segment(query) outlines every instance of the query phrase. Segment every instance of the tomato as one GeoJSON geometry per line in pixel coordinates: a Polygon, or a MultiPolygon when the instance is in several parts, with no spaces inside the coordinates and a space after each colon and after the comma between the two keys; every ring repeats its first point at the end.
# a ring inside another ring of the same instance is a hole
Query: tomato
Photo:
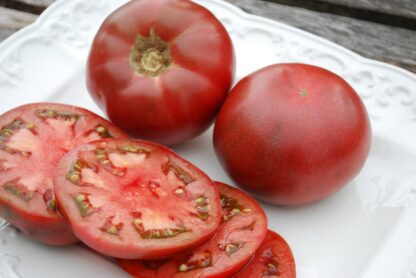
{"type": "Polygon", "coordinates": [[[256,252],[254,257],[248,266],[235,277],[242,278],[259,278],[264,277],[287,278],[296,278],[296,270],[295,261],[289,245],[282,237],[274,232],[269,230],[267,233],[266,237],[256,252]]]}
{"type": "Polygon", "coordinates": [[[352,87],[340,77],[329,71],[315,66],[302,64],[277,64],[262,69],[241,80],[231,92],[217,118],[214,131],[214,144],[217,156],[228,173],[236,183],[262,200],[279,205],[299,205],[314,202],[325,198],[338,191],[358,174],[365,162],[369,152],[371,141],[371,129],[369,119],[364,104],[352,87]]]}
{"type": "Polygon", "coordinates": [[[211,239],[204,244],[189,252],[184,253],[172,259],[161,261],[119,260],[119,263],[124,270],[135,277],[140,278],[159,278],[172,277],[176,278],[213,277],[229,277],[233,275],[243,268],[248,262],[265,237],[267,230],[267,219],[263,211],[256,201],[246,194],[239,190],[222,183],[216,182],[221,197],[222,211],[222,220],[217,232],[211,239]]]}
{"type": "Polygon", "coordinates": [[[168,149],[158,144],[142,141],[109,139],[89,143],[70,152],[61,160],[54,178],[55,192],[60,209],[68,220],[75,235],[93,249],[108,256],[131,259],[141,258],[156,259],[167,257],[200,244],[212,236],[220,222],[220,202],[218,192],[214,184],[203,172],[168,149]]]}
{"type": "Polygon", "coordinates": [[[111,120],[135,137],[170,145],[182,142],[200,134],[211,125],[227,94],[233,81],[235,69],[235,62],[233,46],[230,38],[222,24],[205,8],[188,0],[137,0],[129,2],[111,14],[105,21],[99,30],[93,42],[87,66],[87,86],[91,95],[95,101],[108,115],[111,120]]]}
{"type": "Polygon", "coordinates": [[[76,146],[90,141],[113,136],[122,137],[126,136],[122,131],[104,119],[93,113],[81,108],[61,104],[43,103],[36,103],[22,106],[9,111],[0,116],[0,217],[6,220],[18,228],[28,236],[44,243],[52,245],[63,245],[72,243],[78,240],[72,235],[68,226],[57,210],[52,181],[54,170],[59,161],[66,152],[76,146]]]}

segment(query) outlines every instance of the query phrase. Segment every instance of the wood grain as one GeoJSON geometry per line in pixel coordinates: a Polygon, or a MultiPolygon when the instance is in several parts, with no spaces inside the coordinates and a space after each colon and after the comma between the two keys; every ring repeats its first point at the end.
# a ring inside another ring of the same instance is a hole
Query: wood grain
{"type": "Polygon", "coordinates": [[[0,7],[0,42],[18,30],[35,21],[38,16],[31,14],[10,9],[2,7],[0,7]]]}
{"type": "MultiPolygon", "coordinates": [[[[409,30],[352,18],[295,7],[257,0],[223,0],[233,4],[250,13],[273,19],[310,32],[330,40],[354,51],[366,57],[394,64],[416,73],[416,31],[409,30]]],[[[416,0],[320,0],[316,2],[325,2],[329,4],[343,5],[356,8],[379,10],[409,16],[416,14],[416,0]]],[[[22,27],[34,21],[36,16],[28,13],[0,8],[0,41],[22,27]]],[[[56,0],[7,0],[8,4],[26,6],[25,11],[29,7],[35,12],[43,9],[56,0]]]]}
{"type": "MultiPolygon", "coordinates": [[[[54,0],[6,0],[8,9],[9,8],[24,11],[32,13],[39,14],[44,11],[44,9],[54,2],[56,1],[54,0]]],[[[88,1],[96,1],[94,0],[85,0],[88,1]]]]}
{"type": "Polygon", "coordinates": [[[416,32],[411,30],[384,25],[356,19],[308,10],[301,8],[291,7],[274,3],[266,2],[255,0],[224,0],[241,8],[247,12],[276,20],[307,31],[328,39],[364,56],[369,58],[387,62],[404,68],[416,73],[416,32]]]}
{"type": "Polygon", "coordinates": [[[347,7],[379,12],[416,19],[416,0],[321,0],[319,1],[329,3],[331,4],[342,5],[347,7]]]}

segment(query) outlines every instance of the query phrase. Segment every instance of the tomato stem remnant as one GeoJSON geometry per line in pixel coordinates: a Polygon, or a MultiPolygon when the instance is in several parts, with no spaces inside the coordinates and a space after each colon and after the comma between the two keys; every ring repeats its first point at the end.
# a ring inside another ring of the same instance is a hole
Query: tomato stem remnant
{"type": "Polygon", "coordinates": [[[169,67],[172,62],[171,53],[169,45],[158,36],[153,28],[151,28],[148,37],[143,37],[141,34],[137,35],[135,43],[131,50],[129,58],[130,64],[133,68],[136,74],[143,75],[150,77],[156,77],[160,75],[169,67]]]}

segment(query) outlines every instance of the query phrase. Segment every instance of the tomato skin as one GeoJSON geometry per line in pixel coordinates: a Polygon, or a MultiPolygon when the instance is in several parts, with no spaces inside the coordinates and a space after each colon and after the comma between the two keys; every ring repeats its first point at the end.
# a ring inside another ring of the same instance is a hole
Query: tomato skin
{"type": "Polygon", "coordinates": [[[51,246],[59,246],[68,245],[79,241],[72,233],[70,227],[66,221],[59,217],[44,217],[31,214],[21,210],[8,203],[4,202],[0,199],[0,216],[5,219],[13,226],[17,227],[27,236],[35,240],[51,246]]]}
{"type": "Polygon", "coordinates": [[[259,198],[270,203],[280,205],[300,205],[322,200],[338,191],[359,173],[368,155],[371,143],[371,129],[369,119],[364,105],[357,93],[340,77],[322,68],[301,64],[277,64],[260,70],[241,80],[231,92],[217,118],[214,133],[214,145],[218,158],[228,173],[236,183],[259,198]]]}
{"type": "Polygon", "coordinates": [[[273,231],[269,230],[264,240],[256,252],[250,263],[239,273],[233,277],[244,278],[254,278],[269,277],[284,278],[296,278],[296,268],[294,256],[288,243],[279,235],[273,231]],[[268,268],[270,263],[274,264],[272,269],[268,268]],[[275,273],[266,273],[269,271],[273,272],[275,273]]]}
{"type": "Polygon", "coordinates": [[[166,277],[179,278],[223,278],[232,277],[248,264],[253,257],[255,252],[264,240],[267,232],[267,218],[264,212],[257,202],[249,195],[235,188],[220,182],[215,182],[218,187],[221,197],[223,206],[222,211],[222,217],[223,221],[220,225],[215,235],[209,240],[202,245],[197,247],[192,251],[191,255],[186,252],[164,261],[149,261],[145,262],[140,260],[118,260],[121,267],[128,273],[134,277],[139,278],[162,278],[166,277]],[[207,251],[211,253],[210,266],[206,267],[202,267],[182,272],[178,270],[180,266],[189,262],[188,258],[207,251]],[[231,242],[242,242],[242,247],[234,253],[227,254],[221,247],[226,242],[231,242]],[[235,207],[231,205],[235,200],[238,207],[250,210],[246,216],[243,212],[228,219],[235,207]],[[247,227],[247,223],[251,223],[250,228],[247,227]],[[224,201],[228,199],[234,201],[224,201]],[[242,225],[245,229],[240,229],[242,225]],[[149,267],[150,263],[153,267],[149,267]]]}
{"type": "Polygon", "coordinates": [[[0,115],[0,217],[19,229],[27,236],[44,244],[58,246],[71,244],[79,241],[73,234],[70,227],[60,214],[59,209],[48,210],[45,198],[46,191],[50,191],[51,200],[54,200],[52,177],[56,166],[63,155],[70,149],[78,144],[98,139],[102,136],[93,131],[99,125],[105,128],[106,136],[128,137],[123,131],[106,120],[95,114],[85,109],[69,105],[53,103],[33,103],[17,107],[0,115]],[[8,182],[22,179],[31,180],[24,185],[31,187],[32,198],[23,201],[20,195],[6,190],[5,186],[8,182]],[[23,130],[27,132],[24,136],[19,136],[23,147],[29,147],[36,143],[35,148],[30,156],[26,157],[20,154],[7,151],[7,141],[16,140],[17,133],[23,130]],[[59,119],[54,119],[54,125],[49,122],[53,116],[49,120],[45,114],[43,118],[37,115],[35,111],[47,111],[64,112],[59,116],[63,118],[73,116],[80,117],[71,124],[69,120],[62,120],[62,126],[59,119]],[[31,123],[34,127],[28,128],[17,128],[8,136],[4,136],[3,132],[5,128],[17,119],[27,124],[31,123]],[[8,169],[1,164],[6,161],[13,165],[8,169]],[[40,177],[36,181],[32,179],[35,175],[40,177]],[[34,142],[32,137],[38,138],[34,142]]]}
{"type": "Polygon", "coordinates": [[[107,114],[112,121],[135,137],[168,145],[177,144],[199,135],[211,125],[224,100],[233,82],[235,69],[235,55],[231,40],[222,24],[206,9],[188,0],[137,0],[129,2],[111,14],[103,24],[95,37],[88,60],[87,73],[87,87],[93,99],[107,114]],[[132,65],[129,57],[138,35],[149,37],[152,29],[170,48],[171,64],[166,69],[155,77],[137,73],[132,65]]]}

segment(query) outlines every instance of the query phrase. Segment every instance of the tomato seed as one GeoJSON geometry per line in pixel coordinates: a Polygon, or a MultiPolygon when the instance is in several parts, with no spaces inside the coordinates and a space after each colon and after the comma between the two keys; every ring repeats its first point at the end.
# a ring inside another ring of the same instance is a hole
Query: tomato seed
{"type": "Polygon", "coordinates": [[[178,269],[180,272],[186,272],[188,269],[187,265],[185,264],[181,264],[178,269]]]}
{"type": "Polygon", "coordinates": [[[230,256],[235,253],[239,250],[240,250],[243,245],[244,244],[236,243],[231,243],[226,245],[224,250],[227,255],[230,256]]]}
{"type": "Polygon", "coordinates": [[[212,260],[212,256],[210,251],[206,250],[201,256],[201,257],[196,260],[192,261],[188,261],[187,263],[180,264],[178,267],[178,271],[181,272],[185,272],[190,271],[196,269],[205,268],[211,266],[212,260]]]}
{"type": "Polygon", "coordinates": [[[44,109],[42,110],[36,110],[35,113],[36,116],[43,119],[53,119],[69,121],[74,122],[78,121],[81,116],[81,115],[68,112],[58,112],[54,110],[48,109],[44,109]]]}
{"type": "Polygon", "coordinates": [[[121,152],[132,153],[141,154],[145,154],[146,156],[147,157],[150,153],[149,149],[148,151],[147,149],[132,145],[125,145],[120,148],[121,152]]]}
{"type": "Polygon", "coordinates": [[[102,228],[101,226],[101,231],[105,232],[111,235],[119,235],[119,234],[123,227],[124,226],[123,223],[115,224],[113,222],[114,216],[108,218],[103,226],[102,228]]]}
{"type": "Polygon", "coordinates": [[[96,127],[95,130],[100,136],[100,137],[105,138],[111,138],[113,137],[108,130],[108,129],[101,125],[100,125],[96,127]]]}
{"type": "Polygon", "coordinates": [[[89,216],[93,213],[95,209],[90,202],[88,197],[86,194],[80,193],[81,194],[77,194],[74,198],[74,202],[75,201],[78,208],[80,212],[81,216],[85,217],[89,216]]]}
{"type": "Polygon", "coordinates": [[[57,211],[57,203],[54,197],[53,191],[50,189],[47,189],[43,195],[43,198],[46,205],[47,209],[54,212],[57,211]]]}
{"type": "Polygon", "coordinates": [[[275,259],[274,258],[270,260],[271,261],[267,263],[267,275],[278,275],[279,273],[279,262],[275,259]]]}
{"type": "Polygon", "coordinates": [[[179,195],[183,195],[185,192],[185,190],[181,188],[179,188],[174,191],[175,193],[175,194],[179,195]]]}
{"type": "Polygon", "coordinates": [[[6,182],[4,186],[3,186],[6,192],[10,192],[9,193],[28,203],[34,198],[35,194],[35,192],[27,190],[23,185],[18,184],[14,183],[17,181],[8,181],[10,182],[6,182]]]}

